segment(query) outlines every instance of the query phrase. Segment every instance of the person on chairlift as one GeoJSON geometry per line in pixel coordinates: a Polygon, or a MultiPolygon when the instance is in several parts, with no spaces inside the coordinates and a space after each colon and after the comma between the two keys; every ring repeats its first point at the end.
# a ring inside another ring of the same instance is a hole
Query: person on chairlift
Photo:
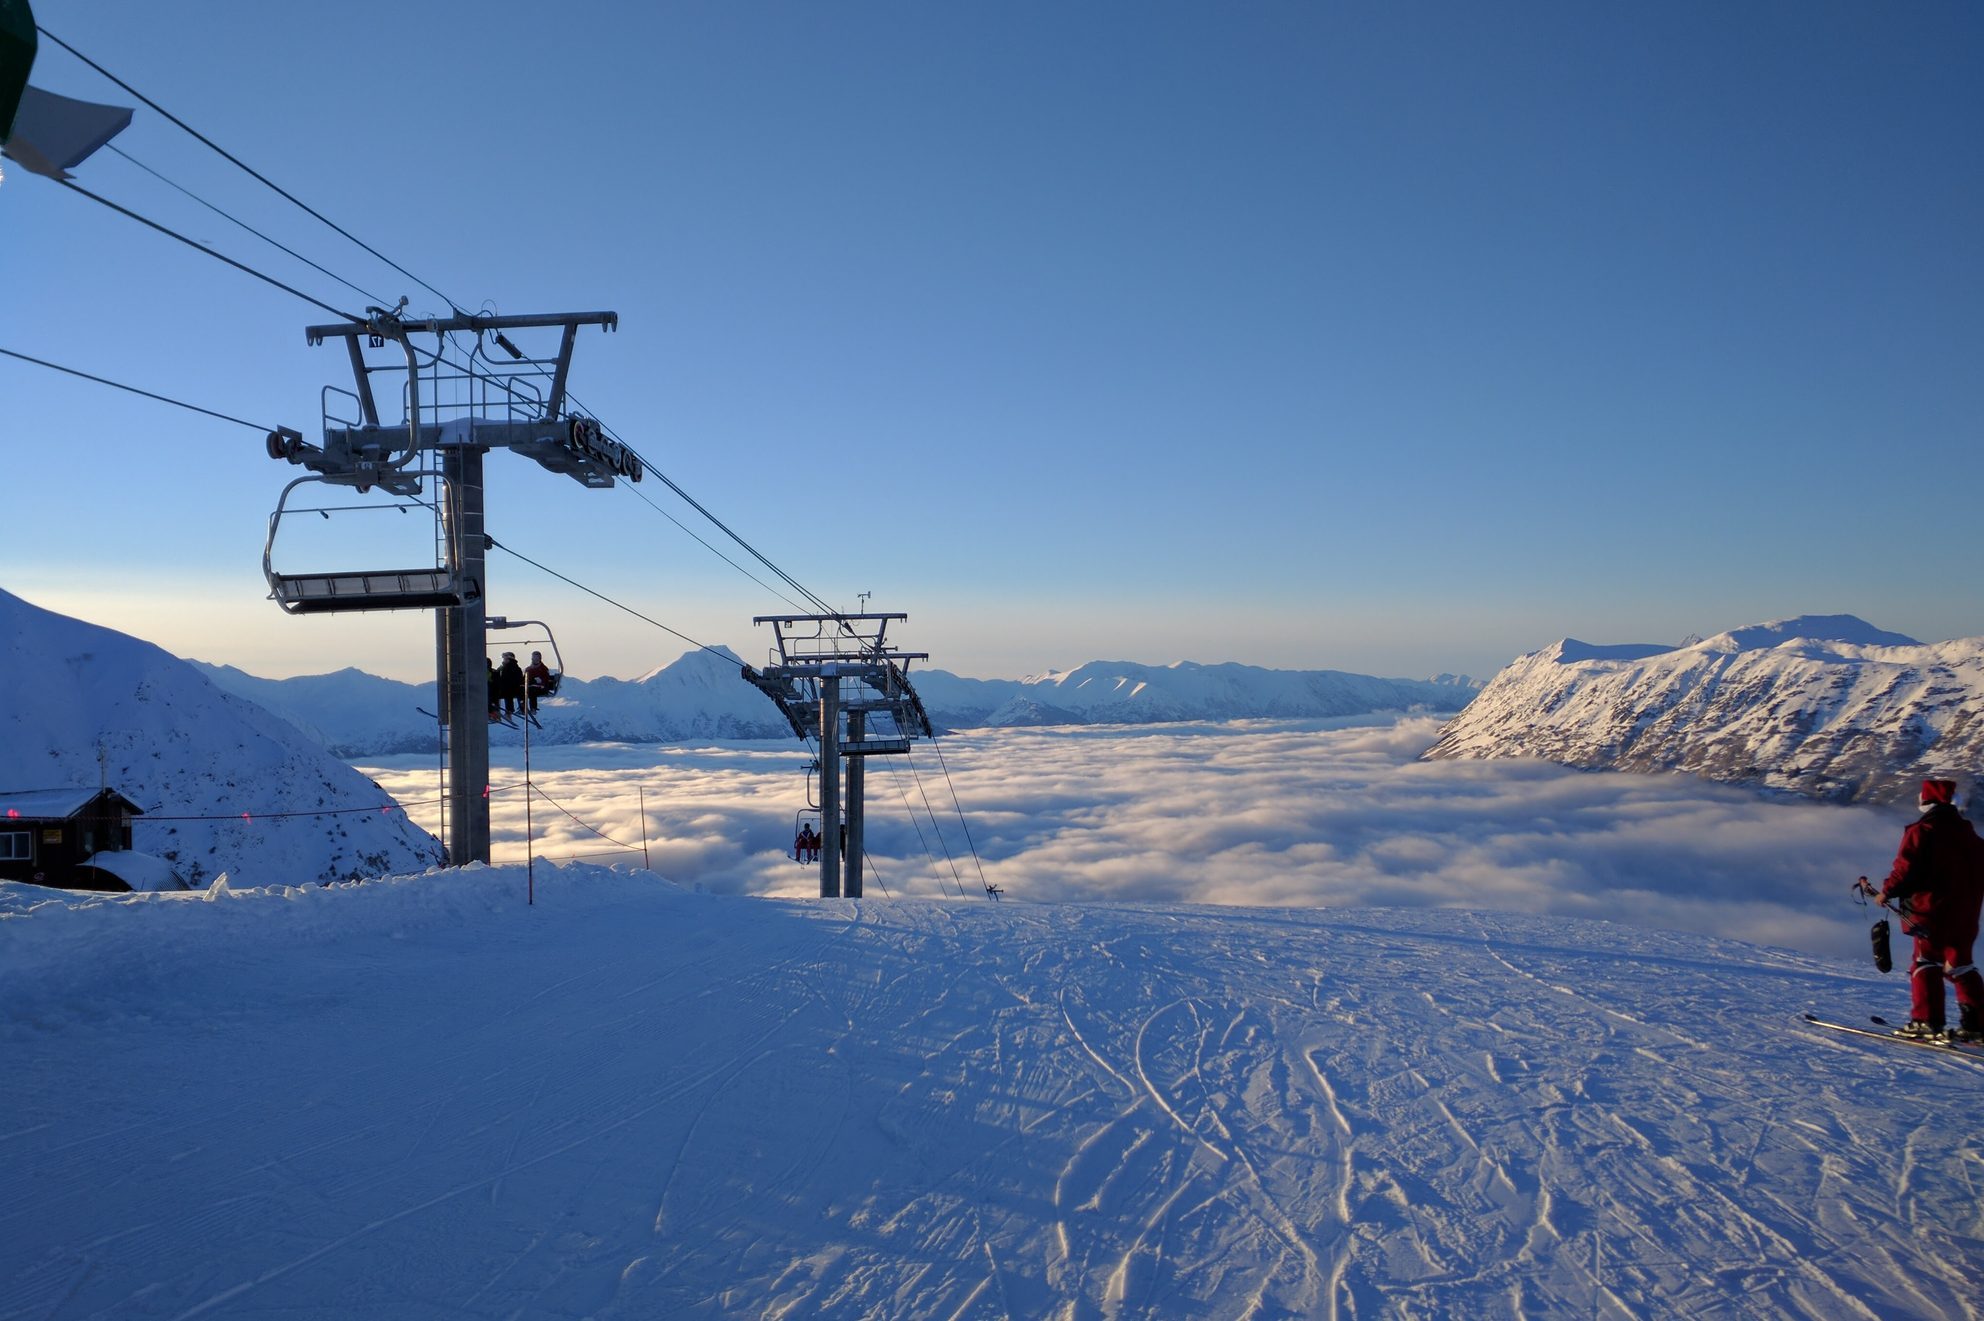
{"type": "Polygon", "coordinates": [[[526,687],[524,674],[514,652],[503,652],[501,665],[497,669],[498,689],[504,717],[515,717],[523,705],[526,687]]]}
{"type": "Polygon", "coordinates": [[[552,672],[544,662],[540,651],[533,651],[531,663],[523,669],[526,685],[527,708],[532,715],[537,712],[540,697],[551,692],[552,672]]]}

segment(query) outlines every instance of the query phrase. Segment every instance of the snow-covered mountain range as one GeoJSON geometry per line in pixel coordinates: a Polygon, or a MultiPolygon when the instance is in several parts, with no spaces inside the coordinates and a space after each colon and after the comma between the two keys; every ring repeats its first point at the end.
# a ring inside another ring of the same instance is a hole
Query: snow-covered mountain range
{"type": "Polygon", "coordinates": [[[1389,710],[1454,711],[1468,704],[1480,687],[1469,678],[1444,675],[1431,680],[1389,679],[1330,670],[1280,671],[1234,663],[1150,665],[1121,661],[1095,661],[1066,672],[1051,672],[1014,681],[964,679],[941,671],[924,671],[914,676],[920,693],[935,719],[953,727],[1082,724],[1137,724],[1192,720],[1337,717],[1389,710]]]}
{"type": "MultiPolygon", "coordinates": [[[[1063,724],[1134,724],[1189,720],[1333,717],[1391,710],[1442,713],[1461,709],[1478,691],[1473,681],[1448,675],[1429,681],[1377,678],[1334,671],[1279,671],[1237,664],[1148,666],[1124,662],[1094,662],[1075,669],[1017,680],[966,679],[940,670],[918,670],[911,676],[935,722],[950,728],[1063,724]]],[[[676,741],[690,739],[790,738],[790,730],[773,704],[740,677],[741,659],[727,650],[691,652],[634,680],[565,678],[558,695],[541,703],[535,741],[544,743],[676,741]]],[[[232,667],[201,665],[216,685],[276,712],[316,737],[335,756],[358,757],[431,750],[435,746],[434,685],[398,682],[347,669],[331,674],[275,680],[252,676],[232,667]]],[[[491,732],[497,745],[520,740],[521,733],[499,726],[491,732]]]]}
{"type": "Polygon", "coordinates": [[[398,810],[381,811],[391,800],[384,791],[275,714],[219,689],[194,667],[147,642],[48,611],[0,590],[0,663],[7,677],[7,695],[0,709],[0,794],[106,783],[146,810],[134,823],[134,849],[170,861],[183,881],[196,886],[225,871],[233,884],[322,882],[425,867],[441,860],[439,844],[398,810]]]}
{"type": "Polygon", "coordinates": [[[1886,803],[1914,792],[1916,778],[1939,772],[1973,784],[1984,770],[1984,637],[1925,644],[1850,616],[1802,616],[1743,628],[1677,646],[1649,644],[1594,646],[1569,638],[1518,659],[1493,679],[1425,754],[1429,758],[1537,757],[1567,765],[1634,771],[1679,771],[1827,800],[1886,803]]]}

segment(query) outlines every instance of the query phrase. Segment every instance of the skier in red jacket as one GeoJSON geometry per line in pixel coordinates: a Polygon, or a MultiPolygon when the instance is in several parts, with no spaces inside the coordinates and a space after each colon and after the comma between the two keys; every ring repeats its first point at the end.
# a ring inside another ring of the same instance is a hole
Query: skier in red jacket
{"type": "Polygon", "coordinates": [[[1971,959],[1984,897],[1984,841],[1954,806],[1955,782],[1947,779],[1926,779],[1920,789],[1920,819],[1906,826],[1894,866],[1879,891],[1880,900],[1900,912],[1904,932],[1915,937],[1911,978],[1911,1022],[1901,1031],[1911,1036],[1941,1035],[1945,1030],[1944,978],[1953,983],[1961,1021],[1953,1035],[1964,1040],[1984,1040],[1984,980],[1971,959]]]}

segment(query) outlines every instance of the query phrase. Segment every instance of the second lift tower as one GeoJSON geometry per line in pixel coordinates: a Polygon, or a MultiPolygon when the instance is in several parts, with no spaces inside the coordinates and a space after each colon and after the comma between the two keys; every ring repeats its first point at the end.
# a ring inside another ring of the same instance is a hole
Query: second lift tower
{"type": "Polygon", "coordinates": [[[935,738],[930,720],[907,675],[909,663],[928,654],[898,651],[885,642],[888,623],[908,618],[899,612],[862,614],[759,616],[753,622],[773,626],[776,659],[761,671],[745,665],[742,676],[777,703],[798,737],[810,743],[818,738],[821,798],[820,896],[859,898],[863,894],[865,759],[870,756],[907,754],[915,738],[935,738]]]}

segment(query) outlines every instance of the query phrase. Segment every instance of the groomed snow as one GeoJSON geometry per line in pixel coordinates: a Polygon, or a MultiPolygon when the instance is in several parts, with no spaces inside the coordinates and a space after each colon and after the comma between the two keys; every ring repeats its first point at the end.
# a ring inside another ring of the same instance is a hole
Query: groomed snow
{"type": "Polygon", "coordinates": [[[1799,1009],[1896,1010],[1900,980],[1818,957],[1592,922],[1462,912],[750,899],[689,893],[650,875],[539,865],[532,908],[522,867],[475,868],[359,885],[110,897],[0,887],[0,1317],[1409,1316],[1967,1317],[1984,1297],[1984,1067],[1938,1053],[1823,1034],[1795,1022],[1799,1009]]]}

